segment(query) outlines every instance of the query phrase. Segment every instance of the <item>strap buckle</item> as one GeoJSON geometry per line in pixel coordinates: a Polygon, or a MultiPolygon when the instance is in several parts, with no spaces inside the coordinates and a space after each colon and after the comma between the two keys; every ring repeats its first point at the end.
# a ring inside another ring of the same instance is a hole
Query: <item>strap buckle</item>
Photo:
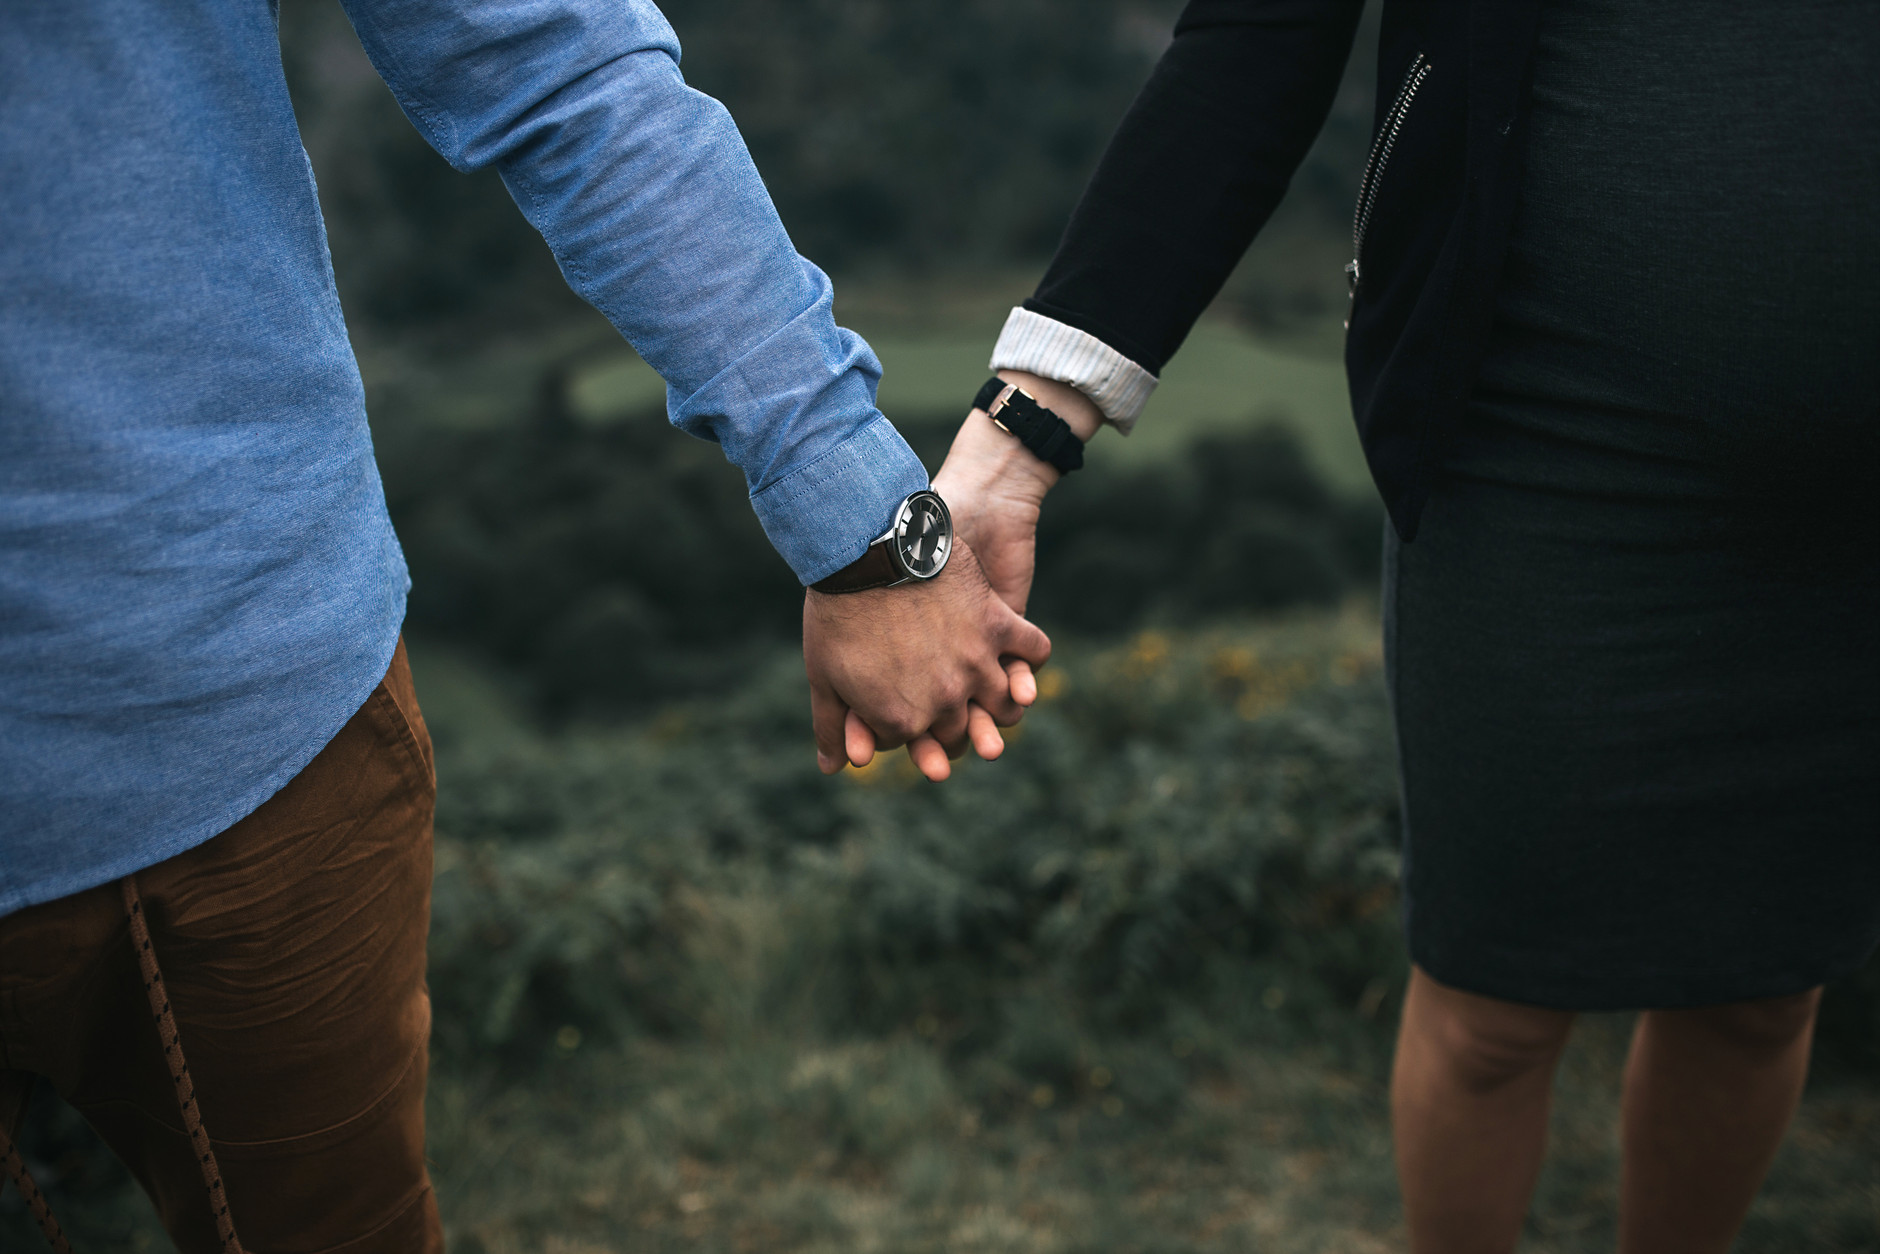
{"type": "Polygon", "coordinates": [[[998,414],[1010,400],[1014,394],[1023,395],[1036,401],[1015,384],[1008,383],[990,403],[987,407],[988,416],[1000,429],[1008,434],[1015,434],[1004,422],[999,419],[998,414]]]}

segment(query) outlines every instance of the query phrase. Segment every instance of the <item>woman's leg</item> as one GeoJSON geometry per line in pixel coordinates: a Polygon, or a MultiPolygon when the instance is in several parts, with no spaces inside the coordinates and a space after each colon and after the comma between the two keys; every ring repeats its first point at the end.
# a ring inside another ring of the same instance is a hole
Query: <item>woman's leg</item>
{"type": "Polygon", "coordinates": [[[1392,1110],[1397,1159],[1412,1254],[1507,1254],[1514,1249],[1545,1151],[1552,1074],[1573,1022],[1572,1014],[1491,999],[1444,986],[1414,967],[1400,1029],[1392,1086],[1392,1110]]]}
{"type": "Polygon", "coordinates": [[[1640,1017],[1627,1067],[1624,1109],[1620,1254],[1707,1254],[1727,1251],[1760,1185],[1799,1100],[1805,1079],[1820,990],[1794,996],[1691,1010],[1648,1012],[1640,1017]]]}

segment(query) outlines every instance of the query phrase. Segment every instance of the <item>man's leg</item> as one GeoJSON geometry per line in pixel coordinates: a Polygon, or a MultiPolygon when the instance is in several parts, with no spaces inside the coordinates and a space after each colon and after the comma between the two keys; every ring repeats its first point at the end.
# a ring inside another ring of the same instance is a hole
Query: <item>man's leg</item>
{"type": "Polygon", "coordinates": [[[1805,1082],[1819,989],[1794,996],[1697,1009],[1647,1012],[1639,1020],[1627,1066],[1624,1111],[1620,1251],[1625,1254],[1720,1254],[1728,1250],[1757,1192],[1799,1101],[1805,1082]]]}
{"type": "MultiPolygon", "coordinates": [[[[401,648],[384,683],[311,765],[256,813],[204,845],[137,874],[136,883],[201,1113],[241,1242],[256,1251],[428,1252],[442,1250],[441,1232],[423,1160],[423,1104],[429,1012],[423,981],[431,864],[430,823],[434,793],[429,746],[401,648]]],[[[20,976],[17,1026],[38,1058],[12,1064],[46,1074],[99,1131],[144,1185],[184,1254],[221,1251],[199,1163],[190,1148],[115,885],[108,885],[0,921],[0,969],[58,967],[53,977],[20,976]]]]}
{"type": "Polygon", "coordinates": [[[1552,1076],[1573,1020],[1572,1014],[1509,1003],[1448,988],[1414,967],[1400,1029],[1392,1086],[1393,1131],[1411,1249],[1416,1254],[1503,1254],[1514,1250],[1545,1151],[1552,1076]]]}

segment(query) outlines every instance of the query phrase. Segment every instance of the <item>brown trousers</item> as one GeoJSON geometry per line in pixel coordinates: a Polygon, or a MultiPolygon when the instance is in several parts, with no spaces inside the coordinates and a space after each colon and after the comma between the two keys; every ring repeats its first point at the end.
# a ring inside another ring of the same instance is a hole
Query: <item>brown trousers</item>
{"type": "MultiPolygon", "coordinates": [[[[444,1241],[424,1162],[423,1107],[430,1011],[424,980],[435,786],[430,744],[401,642],[385,680],[330,744],[285,788],[253,814],[205,844],[138,873],[135,881],[237,1234],[252,1254],[290,1254],[442,1251],[444,1241]]],[[[0,1128],[17,1130],[30,1077],[43,1076],[82,1113],[141,1182],[183,1254],[222,1250],[202,1172],[189,1143],[129,932],[119,884],[109,884],[0,918],[0,1128]]]]}

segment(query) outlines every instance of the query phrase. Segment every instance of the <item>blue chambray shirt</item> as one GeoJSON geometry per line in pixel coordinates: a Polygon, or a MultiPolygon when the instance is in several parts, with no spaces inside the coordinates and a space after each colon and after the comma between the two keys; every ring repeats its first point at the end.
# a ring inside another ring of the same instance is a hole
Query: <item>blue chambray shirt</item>
{"type": "MultiPolygon", "coordinates": [[[[342,321],[310,169],[290,109],[270,0],[62,0],[0,5],[0,915],[105,882],[203,842],[253,810],[301,770],[374,690],[394,651],[409,583],[372,456],[359,376],[342,321]]],[[[458,169],[495,166],[579,293],[601,309],[666,381],[673,423],[718,444],[747,477],[753,506],[778,550],[807,584],[856,559],[926,472],[873,403],[880,366],[864,342],[832,322],[830,281],[794,250],[727,111],[683,83],[675,33],[648,0],[347,0],[367,52],[423,135],[458,169]]]]}

